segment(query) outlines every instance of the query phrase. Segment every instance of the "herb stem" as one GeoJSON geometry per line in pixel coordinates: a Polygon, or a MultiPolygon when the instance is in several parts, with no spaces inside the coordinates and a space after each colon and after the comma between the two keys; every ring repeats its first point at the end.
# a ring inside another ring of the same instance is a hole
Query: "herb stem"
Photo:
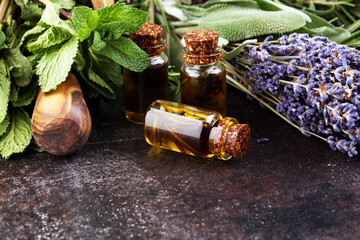
{"type": "Polygon", "coordinates": [[[0,6],[0,24],[1,24],[5,15],[7,8],[9,4],[10,0],[2,0],[0,6]]]}
{"type": "MultiPolygon", "coordinates": [[[[72,21],[72,15],[64,10],[62,9],[60,9],[60,14],[71,21],[72,21]]],[[[48,0],[39,0],[37,1],[45,5],[50,1],[48,0]]]]}
{"type": "Polygon", "coordinates": [[[278,112],[272,107],[271,106],[256,95],[251,93],[249,90],[232,78],[228,75],[227,74],[227,79],[230,84],[236,88],[240,90],[249,95],[258,101],[263,105],[273,112],[288,123],[292,126],[299,130],[299,131],[308,133],[325,141],[327,141],[327,139],[316,134],[307,130],[306,130],[290,121],[286,117],[282,115],[278,112]]]}
{"type": "Polygon", "coordinates": [[[149,0],[148,13],[148,19],[149,23],[154,23],[155,19],[155,0],[149,0]]]}

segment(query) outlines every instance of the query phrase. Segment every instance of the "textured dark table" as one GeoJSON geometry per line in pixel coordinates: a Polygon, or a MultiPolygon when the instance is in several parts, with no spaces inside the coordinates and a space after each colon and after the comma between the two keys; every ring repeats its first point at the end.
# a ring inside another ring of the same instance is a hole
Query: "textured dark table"
{"type": "Polygon", "coordinates": [[[249,101],[239,92],[229,87],[229,115],[237,118],[240,122],[249,123],[252,128],[252,145],[243,160],[235,159],[225,162],[218,160],[207,160],[150,147],[143,139],[141,127],[127,122],[121,110],[114,112],[105,108],[95,116],[93,129],[89,142],[77,153],[64,157],[58,157],[45,153],[40,154],[28,153],[17,156],[8,161],[0,160],[0,239],[111,239],[115,238],[128,239],[360,239],[360,157],[349,158],[344,154],[332,151],[322,140],[306,137],[272,113],[249,101]],[[267,137],[271,140],[266,144],[258,144],[256,138],[267,137]]]}

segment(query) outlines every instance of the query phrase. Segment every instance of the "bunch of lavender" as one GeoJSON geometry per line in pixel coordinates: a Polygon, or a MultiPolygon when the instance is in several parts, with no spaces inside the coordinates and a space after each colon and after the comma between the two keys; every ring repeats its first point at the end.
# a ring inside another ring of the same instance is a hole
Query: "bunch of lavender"
{"type": "Polygon", "coordinates": [[[271,41],[272,37],[268,37],[264,42],[246,46],[240,55],[229,61],[225,62],[229,73],[228,82],[248,94],[279,115],[307,136],[313,135],[326,141],[332,149],[347,153],[351,157],[357,154],[356,143],[360,141],[360,56],[357,50],[331,42],[326,37],[310,37],[306,34],[292,34],[283,36],[276,41],[271,41]]]}

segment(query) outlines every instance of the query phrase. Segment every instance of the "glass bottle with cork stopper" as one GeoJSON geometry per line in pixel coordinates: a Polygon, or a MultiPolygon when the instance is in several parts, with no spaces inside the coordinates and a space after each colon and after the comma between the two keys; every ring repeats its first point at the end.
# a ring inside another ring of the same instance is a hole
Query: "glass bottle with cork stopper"
{"type": "Polygon", "coordinates": [[[150,105],[146,114],[144,122],[144,135],[147,142],[151,145],[158,146],[163,148],[196,156],[206,158],[215,156],[220,159],[227,160],[233,157],[242,158],[246,151],[250,143],[250,127],[246,124],[241,124],[234,118],[228,117],[224,118],[217,112],[205,109],[163,100],[157,100],[150,105]]]}
{"type": "Polygon", "coordinates": [[[158,99],[167,99],[168,95],[168,57],[162,52],[165,48],[165,40],[162,39],[163,28],[158,25],[151,23],[146,23],[135,33],[130,33],[130,39],[149,55],[150,66],[142,72],[135,72],[125,68],[124,71],[124,102],[126,118],[130,121],[135,123],[142,124],[148,106],[154,101],[158,99]]]}
{"type": "Polygon", "coordinates": [[[222,57],[222,48],[217,46],[218,44],[219,34],[213,31],[207,30],[198,30],[185,34],[184,38],[186,46],[182,51],[182,56],[185,61],[181,68],[180,74],[181,78],[181,102],[187,104],[214,110],[220,113],[225,117],[227,113],[226,96],[226,71],[224,65],[219,61],[222,57]]]}

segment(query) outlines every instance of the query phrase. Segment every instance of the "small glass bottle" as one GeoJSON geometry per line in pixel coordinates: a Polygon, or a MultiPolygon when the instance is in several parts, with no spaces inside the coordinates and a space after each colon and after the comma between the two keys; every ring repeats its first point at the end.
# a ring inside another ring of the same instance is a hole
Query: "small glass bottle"
{"type": "Polygon", "coordinates": [[[182,50],[182,56],[185,61],[181,68],[180,74],[181,78],[181,102],[187,104],[214,110],[220,113],[225,117],[227,113],[226,96],[226,70],[223,64],[219,61],[222,57],[222,49],[217,46],[219,34],[213,31],[205,30],[198,30],[185,34],[184,39],[187,47],[182,50]]]}
{"type": "Polygon", "coordinates": [[[150,66],[142,72],[135,72],[125,68],[124,71],[124,102],[126,118],[130,121],[135,123],[142,124],[144,119],[145,114],[148,107],[152,102],[158,99],[167,99],[168,95],[168,57],[162,52],[165,47],[165,42],[161,37],[163,30],[161,26],[151,23],[146,23],[135,33],[131,33],[129,38],[133,41],[143,50],[149,55],[150,66]]]}
{"type": "Polygon", "coordinates": [[[146,140],[150,145],[159,146],[163,148],[196,156],[205,158],[215,156],[220,159],[227,160],[233,157],[241,158],[245,153],[250,143],[250,127],[246,124],[239,124],[236,119],[228,117],[224,118],[217,112],[187,105],[163,100],[157,100],[150,105],[146,114],[144,122],[144,135],[146,140]]]}

